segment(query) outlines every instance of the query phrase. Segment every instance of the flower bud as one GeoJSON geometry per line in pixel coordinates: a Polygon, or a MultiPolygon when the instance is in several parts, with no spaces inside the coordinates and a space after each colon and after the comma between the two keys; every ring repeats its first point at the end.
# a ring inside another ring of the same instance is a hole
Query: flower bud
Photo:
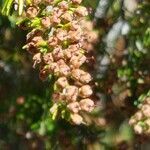
{"type": "Polygon", "coordinates": [[[56,35],[57,39],[60,39],[58,40],[62,41],[67,39],[67,31],[62,29],[57,29],[57,31],[56,35]]]}
{"type": "Polygon", "coordinates": [[[77,100],[78,94],[78,88],[75,86],[67,86],[63,91],[63,95],[64,95],[67,101],[72,101],[73,102],[77,100]]]}
{"type": "Polygon", "coordinates": [[[71,22],[73,19],[73,15],[71,13],[67,12],[66,12],[61,16],[62,21],[66,23],[69,22],[71,22]]]}
{"type": "Polygon", "coordinates": [[[56,47],[52,52],[53,57],[55,61],[60,60],[58,59],[63,59],[64,58],[64,54],[62,48],[60,47],[56,47]]]}
{"type": "Polygon", "coordinates": [[[52,46],[57,46],[58,44],[58,39],[55,37],[50,37],[48,40],[48,45],[54,47],[52,46]]]}
{"type": "Polygon", "coordinates": [[[26,49],[29,53],[34,54],[38,53],[39,51],[35,43],[31,42],[26,45],[26,49]]]}
{"type": "Polygon", "coordinates": [[[144,106],[143,104],[141,111],[142,109],[142,111],[145,116],[146,117],[150,118],[150,105],[146,104],[144,106]]]}
{"type": "Polygon", "coordinates": [[[70,63],[74,68],[78,68],[86,61],[86,57],[82,54],[80,53],[76,53],[76,56],[75,53],[71,59],[70,58],[70,63]]]}
{"type": "Polygon", "coordinates": [[[54,62],[50,64],[50,71],[51,71],[56,75],[60,74],[59,73],[59,67],[57,63],[54,62]]]}
{"type": "Polygon", "coordinates": [[[68,7],[68,2],[64,1],[62,1],[57,5],[61,8],[59,9],[67,10],[69,6],[68,7]]]}
{"type": "Polygon", "coordinates": [[[44,68],[40,70],[39,77],[41,80],[46,80],[47,76],[48,78],[49,72],[47,68],[44,68]]]}
{"type": "Polygon", "coordinates": [[[43,41],[43,40],[42,36],[36,36],[32,38],[31,42],[34,42],[32,43],[37,44],[43,41]]]}
{"type": "Polygon", "coordinates": [[[84,98],[86,98],[92,95],[93,93],[91,86],[87,85],[82,86],[79,90],[80,96],[84,98]]]}
{"type": "Polygon", "coordinates": [[[78,31],[69,31],[68,33],[68,37],[72,43],[77,42],[82,39],[81,35],[82,35],[80,31],[76,32],[78,31]]]}
{"type": "Polygon", "coordinates": [[[150,130],[150,118],[149,118],[145,120],[145,123],[148,127],[150,130]]]}
{"type": "Polygon", "coordinates": [[[66,64],[63,60],[59,60],[57,63],[59,67],[59,71],[60,75],[64,76],[68,76],[70,73],[70,69],[68,65],[66,65],[66,64]]]}
{"type": "MultiPolygon", "coordinates": [[[[27,34],[26,38],[27,42],[31,42],[34,37],[37,37],[41,36],[42,37],[43,31],[42,31],[38,29],[33,29],[32,31],[27,34]]],[[[44,39],[42,39],[42,40],[43,40],[44,39]]]]}
{"type": "Polygon", "coordinates": [[[82,6],[78,6],[80,7],[76,8],[75,13],[76,11],[77,15],[78,15],[83,17],[88,15],[88,12],[86,8],[82,6]]]}
{"type": "Polygon", "coordinates": [[[56,85],[61,87],[62,88],[66,88],[64,87],[68,86],[68,82],[66,77],[61,77],[56,81],[56,85]]]}
{"type": "Polygon", "coordinates": [[[80,81],[83,83],[89,83],[92,79],[91,75],[89,73],[85,72],[81,75],[80,81]]]}
{"type": "Polygon", "coordinates": [[[41,3],[43,1],[41,0],[32,0],[32,3],[35,5],[37,5],[41,3]]]}
{"type": "Polygon", "coordinates": [[[51,3],[55,0],[44,0],[44,2],[48,4],[53,4],[51,3]]]}
{"type": "Polygon", "coordinates": [[[72,70],[71,76],[72,74],[72,76],[75,80],[79,80],[81,76],[84,72],[83,70],[79,69],[76,69],[72,70]]]}
{"type": "Polygon", "coordinates": [[[72,2],[76,4],[79,4],[83,1],[81,0],[71,0],[72,2]]]}
{"type": "Polygon", "coordinates": [[[33,68],[34,68],[36,64],[40,64],[41,62],[41,53],[38,53],[33,56],[34,65],[33,63],[33,68]]]}
{"type": "Polygon", "coordinates": [[[79,125],[82,123],[83,123],[83,119],[80,115],[76,114],[71,114],[71,119],[74,124],[79,125]]]}
{"type": "Polygon", "coordinates": [[[71,74],[73,78],[73,79],[78,80],[83,83],[85,83],[85,84],[90,82],[92,79],[91,75],[89,73],[82,71],[84,70],[78,69],[73,69],[71,74]]]}
{"type": "Polygon", "coordinates": [[[141,134],[143,132],[143,128],[138,124],[137,123],[134,127],[134,129],[137,134],[141,134]]]}
{"type": "Polygon", "coordinates": [[[145,101],[146,103],[150,105],[150,97],[147,97],[145,101]]]}
{"type": "Polygon", "coordinates": [[[71,102],[73,103],[69,103],[67,106],[68,109],[74,113],[78,113],[80,109],[80,106],[78,102],[71,102]]]}
{"type": "Polygon", "coordinates": [[[79,24],[77,23],[79,22],[73,21],[72,20],[70,27],[71,30],[79,30],[77,29],[81,28],[79,24]]]}
{"type": "Polygon", "coordinates": [[[66,49],[64,51],[64,55],[66,59],[70,59],[75,53],[78,53],[78,49],[76,45],[71,45],[66,49]]]}
{"type": "Polygon", "coordinates": [[[38,8],[34,7],[35,6],[30,6],[29,8],[28,6],[26,13],[27,17],[31,18],[35,18],[38,14],[38,8]]]}
{"type": "Polygon", "coordinates": [[[43,55],[43,60],[45,64],[51,64],[53,61],[52,53],[47,53],[43,55]]]}
{"type": "Polygon", "coordinates": [[[53,15],[52,17],[51,15],[50,21],[51,19],[51,23],[55,24],[59,24],[61,22],[60,18],[55,15],[53,15]]]}
{"type": "Polygon", "coordinates": [[[142,119],[143,117],[143,116],[142,112],[138,111],[140,112],[136,112],[135,117],[136,120],[138,121],[142,119]]]}
{"type": "Polygon", "coordinates": [[[58,19],[64,12],[65,11],[57,7],[55,7],[53,8],[53,12],[52,16],[56,16],[58,19]]]}
{"type": "Polygon", "coordinates": [[[90,99],[82,99],[79,103],[82,110],[89,112],[91,112],[94,108],[94,102],[90,99]]]}
{"type": "Polygon", "coordinates": [[[52,100],[55,102],[60,102],[64,100],[63,94],[62,96],[61,93],[53,93],[52,96],[52,100]]]}
{"type": "Polygon", "coordinates": [[[131,119],[130,117],[129,124],[130,125],[134,125],[137,121],[133,116],[131,119]]]}
{"type": "Polygon", "coordinates": [[[49,17],[44,17],[41,19],[41,23],[44,28],[50,28],[51,24],[51,22],[49,17]]]}

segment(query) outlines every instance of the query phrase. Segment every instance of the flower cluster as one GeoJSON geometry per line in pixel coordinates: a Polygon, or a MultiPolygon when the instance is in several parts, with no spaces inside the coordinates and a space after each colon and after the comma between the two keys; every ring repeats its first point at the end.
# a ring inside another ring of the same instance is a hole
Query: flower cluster
{"type": "Polygon", "coordinates": [[[150,136],[150,97],[146,97],[144,101],[139,107],[140,109],[130,118],[129,123],[132,127],[133,125],[134,131],[138,134],[146,134],[144,135],[150,136]]]}
{"type": "Polygon", "coordinates": [[[50,0],[33,0],[33,4],[29,6],[26,10],[26,16],[31,22],[27,24],[33,30],[27,34],[27,43],[25,47],[33,56],[33,67],[39,64],[40,71],[39,75],[40,79],[45,80],[52,74],[55,78],[53,98],[54,105],[50,110],[53,114],[57,108],[61,105],[66,106],[65,109],[69,111],[71,121],[75,124],[80,124],[84,122],[82,116],[80,115],[80,111],[91,112],[94,108],[95,105],[92,99],[93,91],[91,85],[92,77],[87,70],[88,70],[85,65],[89,51],[93,49],[91,43],[95,43],[97,39],[97,34],[94,32],[92,32],[92,24],[86,24],[85,17],[89,14],[84,6],[80,6],[81,0],[62,0],[58,1],[50,0]]]}

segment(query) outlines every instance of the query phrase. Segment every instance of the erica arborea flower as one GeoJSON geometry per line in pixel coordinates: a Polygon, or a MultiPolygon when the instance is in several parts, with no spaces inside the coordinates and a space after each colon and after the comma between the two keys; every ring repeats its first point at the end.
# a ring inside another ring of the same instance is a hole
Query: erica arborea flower
{"type": "Polygon", "coordinates": [[[56,85],[59,87],[64,88],[69,85],[69,84],[66,77],[62,77],[58,78],[58,80],[56,81],[56,85]]]}
{"type": "Polygon", "coordinates": [[[92,95],[93,93],[92,89],[90,85],[83,85],[79,90],[80,96],[84,98],[86,98],[92,95]]]}
{"type": "Polygon", "coordinates": [[[74,124],[79,125],[83,123],[83,118],[78,114],[71,114],[71,120],[74,124]]]}
{"type": "Polygon", "coordinates": [[[27,8],[26,15],[27,17],[32,18],[36,17],[38,14],[38,10],[39,12],[38,7],[33,6],[29,6],[31,7],[27,8]]]}
{"type": "Polygon", "coordinates": [[[140,104],[139,109],[134,115],[130,118],[129,123],[133,128],[135,132],[135,133],[140,134],[144,134],[149,136],[150,134],[150,100],[149,96],[147,97],[145,97],[144,101],[140,104]]]}
{"type": "Polygon", "coordinates": [[[78,102],[71,102],[73,103],[69,103],[67,106],[68,109],[74,113],[78,113],[79,111],[80,110],[81,110],[80,106],[78,102]]]}
{"type": "Polygon", "coordinates": [[[82,110],[87,112],[91,112],[94,108],[94,102],[90,99],[86,98],[88,99],[83,99],[79,102],[81,109],[82,110]]]}
{"type": "Polygon", "coordinates": [[[29,30],[33,27],[32,31],[28,33],[27,38],[27,43],[25,47],[33,56],[34,68],[37,63],[40,71],[39,76],[41,80],[46,80],[50,75],[54,77],[54,92],[52,95],[52,99],[55,106],[57,106],[58,111],[63,111],[59,114],[70,111],[70,121],[75,124],[79,124],[83,123],[83,119],[80,113],[83,111],[90,113],[94,108],[94,103],[92,99],[93,91],[91,85],[92,77],[88,70],[88,67],[86,67],[87,60],[89,56],[87,57],[89,51],[88,46],[96,39],[95,33],[92,32],[92,25],[90,24],[83,23],[84,18],[88,13],[86,7],[80,6],[81,0],[70,0],[66,1],[64,0],[60,1],[48,0],[40,1],[42,0],[33,0],[33,4],[27,7],[26,12],[26,17],[30,18],[29,23],[29,30]]]}
{"type": "Polygon", "coordinates": [[[73,102],[77,100],[78,94],[78,88],[75,86],[66,86],[68,87],[64,88],[63,93],[64,97],[65,95],[66,101],[73,102]]]}

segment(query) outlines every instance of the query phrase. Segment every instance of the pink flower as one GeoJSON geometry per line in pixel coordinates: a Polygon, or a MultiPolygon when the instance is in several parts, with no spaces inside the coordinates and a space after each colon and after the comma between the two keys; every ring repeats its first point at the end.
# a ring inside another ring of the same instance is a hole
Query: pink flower
{"type": "Polygon", "coordinates": [[[145,101],[146,103],[150,105],[150,97],[147,97],[145,101]]]}
{"type": "Polygon", "coordinates": [[[61,9],[66,10],[68,9],[68,2],[66,1],[61,1],[58,5],[61,9]]]}
{"type": "Polygon", "coordinates": [[[133,116],[131,119],[130,117],[129,124],[129,125],[133,125],[136,124],[136,120],[133,116]]]}
{"type": "Polygon", "coordinates": [[[59,71],[60,75],[64,76],[68,76],[70,74],[70,70],[69,66],[65,65],[61,65],[60,67],[59,65],[59,71]]]}
{"type": "Polygon", "coordinates": [[[43,60],[45,64],[51,64],[53,61],[52,53],[47,53],[43,55],[43,60]]]}
{"type": "Polygon", "coordinates": [[[38,8],[33,6],[29,6],[31,7],[28,7],[26,13],[27,17],[32,18],[36,17],[38,14],[38,8]]]}
{"type": "Polygon", "coordinates": [[[50,28],[51,24],[51,22],[49,17],[44,17],[41,19],[41,23],[44,28],[50,28]]]}
{"type": "Polygon", "coordinates": [[[87,85],[83,85],[79,90],[80,96],[84,98],[86,98],[92,95],[93,93],[91,86],[87,85]]]}
{"type": "Polygon", "coordinates": [[[60,75],[64,76],[68,76],[70,73],[70,69],[68,65],[65,65],[67,64],[63,61],[65,60],[59,59],[61,60],[57,61],[57,63],[59,67],[59,71],[60,75]]]}
{"type": "Polygon", "coordinates": [[[134,129],[137,134],[141,134],[143,131],[142,125],[141,127],[139,124],[136,124],[134,127],[134,129]]]}
{"type": "Polygon", "coordinates": [[[77,21],[72,21],[70,27],[71,30],[79,30],[77,29],[81,28],[77,21]]]}
{"type": "Polygon", "coordinates": [[[82,31],[78,30],[76,31],[69,31],[68,34],[68,38],[69,38],[71,42],[77,42],[81,40],[82,38],[82,31]]]}
{"type": "Polygon", "coordinates": [[[46,80],[47,76],[48,78],[49,72],[47,68],[43,68],[40,70],[39,77],[41,80],[46,80]]]}
{"type": "Polygon", "coordinates": [[[69,85],[66,77],[61,77],[56,81],[56,85],[62,88],[64,88],[69,85]]]}
{"type": "Polygon", "coordinates": [[[59,73],[59,67],[57,63],[55,62],[54,62],[50,64],[50,70],[56,75],[60,74],[59,73]]]}
{"type": "Polygon", "coordinates": [[[72,2],[76,4],[79,4],[83,1],[81,0],[71,0],[72,2]]]}
{"type": "Polygon", "coordinates": [[[57,7],[56,7],[54,8],[53,9],[53,14],[51,15],[58,17],[59,18],[64,12],[65,11],[57,7]]]}
{"type": "Polygon", "coordinates": [[[137,121],[142,120],[143,117],[143,113],[141,111],[137,111],[139,112],[136,112],[134,117],[137,121]]]}
{"type": "Polygon", "coordinates": [[[83,123],[83,118],[78,114],[71,114],[71,120],[74,124],[79,125],[82,123],[83,123]]]}
{"type": "Polygon", "coordinates": [[[58,45],[58,39],[55,37],[50,37],[48,40],[48,45],[53,47],[54,46],[58,45]]]}
{"type": "Polygon", "coordinates": [[[82,6],[79,6],[79,7],[75,9],[76,14],[83,17],[88,15],[88,12],[86,8],[82,6]]]}
{"type": "Polygon", "coordinates": [[[64,100],[64,97],[59,93],[53,93],[52,98],[53,101],[56,102],[60,102],[64,100]]]}
{"type": "Polygon", "coordinates": [[[26,38],[27,42],[31,42],[33,38],[39,36],[37,37],[42,36],[43,33],[44,32],[38,29],[33,29],[32,31],[27,34],[26,38]]]}
{"type": "Polygon", "coordinates": [[[78,94],[78,88],[75,86],[67,86],[65,89],[64,87],[63,94],[65,97],[67,101],[71,102],[75,102],[77,100],[78,94]]]}
{"type": "Polygon", "coordinates": [[[53,4],[51,3],[55,0],[43,0],[44,2],[48,4],[53,4]]]}
{"type": "Polygon", "coordinates": [[[33,67],[34,69],[36,64],[40,64],[41,62],[41,53],[38,53],[33,56],[34,65],[33,63],[33,67]]]}
{"type": "Polygon", "coordinates": [[[62,46],[59,46],[55,48],[52,52],[53,57],[55,61],[60,60],[58,59],[63,59],[64,57],[63,51],[61,47],[62,46]]]}
{"type": "Polygon", "coordinates": [[[51,23],[55,24],[59,24],[61,22],[60,18],[55,15],[51,16],[50,19],[51,23]]]}
{"type": "Polygon", "coordinates": [[[33,4],[36,5],[40,4],[42,1],[43,0],[32,0],[33,4]]]}
{"type": "Polygon", "coordinates": [[[70,59],[77,51],[78,53],[78,46],[76,45],[71,45],[66,49],[64,51],[64,55],[66,59],[70,59]]]}
{"type": "Polygon", "coordinates": [[[69,103],[67,106],[68,109],[74,113],[78,113],[80,109],[80,106],[78,102],[71,102],[73,103],[69,103]]]}
{"type": "Polygon", "coordinates": [[[91,75],[89,73],[85,72],[82,74],[81,75],[80,81],[83,83],[89,83],[92,79],[91,75]]]}
{"type": "Polygon", "coordinates": [[[62,29],[57,29],[57,31],[56,35],[57,39],[60,39],[58,40],[62,41],[67,39],[67,31],[62,29]]]}
{"type": "Polygon", "coordinates": [[[90,99],[84,99],[79,102],[81,109],[85,111],[90,112],[94,109],[94,102],[90,99]]]}
{"type": "Polygon", "coordinates": [[[71,22],[73,19],[73,15],[71,14],[72,13],[66,12],[61,16],[62,21],[65,22],[71,22]]]}
{"type": "Polygon", "coordinates": [[[79,69],[76,69],[72,70],[72,74],[71,72],[72,77],[76,80],[78,80],[83,83],[89,83],[92,79],[91,75],[89,73],[82,71],[84,70],[79,69]]]}
{"type": "Polygon", "coordinates": [[[43,41],[43,40],[42,36],[34,36],[31,41],[32,42],[35,44],[37,44],[43,41]]]}
{"type": "Polygon", "coordinates": [[[150,105],[146,104],[144,106],[143,104],[141,111],[142,109],[142,111],[145,116],[146,117],[150,118],[150,105]]]}
{"type": "Polygon", "coordinates": [[[149,118],[145,120],[145,124],[149,127],[150,130],[150,118],[149,118]]]}
{"type": "Polygon", "coordinates": [[[79,68],[86,60],[86,57],[81,53],[77,53],[73,55],[70,60],[70,64],[75,68],[79,68]]]}
{"type": "Polygon", "coordinates": [[[34,54],[38,53],[39,51],[35,43],[31,42],[26,45],[26,49],[29,53],[34,54]]]}

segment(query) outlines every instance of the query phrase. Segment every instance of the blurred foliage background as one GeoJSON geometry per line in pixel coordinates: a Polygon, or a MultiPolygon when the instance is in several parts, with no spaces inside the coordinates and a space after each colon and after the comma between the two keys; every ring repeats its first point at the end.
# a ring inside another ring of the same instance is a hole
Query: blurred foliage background
{"type": "MultiPolygon", "coordinates": [[[[118,149],[120,150],[135,149],[147,150],[150,149],[149,137],[136,135],[128,124],[128,120],[136,111],[139,103],[138,98],[143,94],[147,93],[150,88],[150,20],[150,5],[148,0],[84,0],[83,5],[87,7],[91,12],[90,19],[94,24],[95,28],[99,35],[99,42],[95,45],[95,49],[94,53],[97,60],[95,66],[95,80],[97,84],[96,90],[97,94],[100,98],[100,105],[92,116],[85,116],[89,123],[89,126],[77,126],[69,124],[63,120],[53,121],[49,115],[49,110],[51,103],[51,80],[44,82],[40,81],[37,70],[32,69],[32,61],[29,55],[22,47],[25,43],[26,31],[23,31],[15,25],[19,17],[15,14],[11,15],[7,17],[0,14],[0,150],[28,150],[32,149],[43,150],[74,150],[78,149],[82,150],[113,150],[118,149]]],[[[0,9],[2,9],[4,0],[0,0],[0,9]]]]}

